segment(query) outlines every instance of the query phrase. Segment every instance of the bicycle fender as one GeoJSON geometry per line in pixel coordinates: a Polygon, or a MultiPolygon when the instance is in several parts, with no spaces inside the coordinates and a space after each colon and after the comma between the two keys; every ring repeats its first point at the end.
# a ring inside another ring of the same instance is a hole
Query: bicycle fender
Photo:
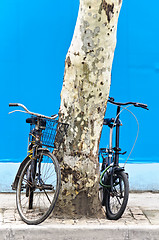
{"type": "Polygon", "coordinates": [[[115,173],[120,172],[125,172],[125,173],[127,176],[128,179],[129,177],[129,176],[127,172],[126,173],[124,168],[125,167],[116,167],[114,170],[115,173]]]}
{"type": "Polygon", "coordinates": [[[38,152],[42,151],[40,152],[50,152],[49,149],[45,148],[39,148],[38,151],[38,152]]]}
{"type": "Polygon", "coordinates": [[[114,170],[115,174],[117,172],[125,171],[124,167],[115,167],[114,170]]]}
{"type": "Polygon", "coordinates": [[[21,172],[24,167],[30,159],[29,154],[22,162],[20,165],[16,175],[14,181],[11,186],[13,190],[16,190],[20,175],[21,172]]]}
{"type": "MultiPolygon", "coordinates": [[[[16,190],[17,188],[18,183],[20,175],[24,167],[30,159],[29,154],[22,162],[20,165],[16,175],[14,181],[11,186],[12,188],[12,190],[16,190]]],[[[45,148],[40,148],[39,147],[38,152],[49,152],[49,149],[45,148]]]]}

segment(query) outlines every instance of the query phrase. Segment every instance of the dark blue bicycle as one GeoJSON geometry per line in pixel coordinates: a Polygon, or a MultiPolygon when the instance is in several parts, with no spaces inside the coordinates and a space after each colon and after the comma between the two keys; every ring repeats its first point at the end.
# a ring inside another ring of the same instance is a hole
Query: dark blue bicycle
{"type": "Polygon", "coordinates": [[[103,206],[105,206],[107,218],[111,220],[116,220],[120,218],[124,212],[127,205],[129,194],[129,186],[128,175],[125,171],[124,167],[119,167],[119,155],[124,155],[126,152],[121,153],[121,150],[119,146],[119,131],[121,124],[120,118],[120,114],[123,110],[128,108],[128,106],[132,105],[136,107],[140,107],[148,110],[147,105],[142,103],[130,102],[123,103],[115,102],[113,98],[109,98],[108,102],[112,104],[117,106],[117,112],[115,118],[105,118],[103,124],[109,127],[110,129],[109,144],[109,148],[100,148],[99,153],[99,159],[102,159],[102,162],[100,164],[100,188],[99,195],[103,206]],[[114,148],[112,141],[113,131],[115,127],[116,129],[115,144],[114,148]],[[121,111],[121,107],[123,108],[121,111]]]}

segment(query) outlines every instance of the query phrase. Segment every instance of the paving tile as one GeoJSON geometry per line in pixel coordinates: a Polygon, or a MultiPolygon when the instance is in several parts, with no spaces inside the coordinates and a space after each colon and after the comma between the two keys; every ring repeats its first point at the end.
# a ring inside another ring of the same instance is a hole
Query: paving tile
{"type": "Polygon", "coordinates": [[[143,212],[149,221],[152,225],[159,225],[159,210],[143,210],[143,212]]]}

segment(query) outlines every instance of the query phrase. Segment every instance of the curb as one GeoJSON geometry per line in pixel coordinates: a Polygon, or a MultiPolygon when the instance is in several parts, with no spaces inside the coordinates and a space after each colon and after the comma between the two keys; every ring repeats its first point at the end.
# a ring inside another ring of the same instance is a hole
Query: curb
{"type": "Polygon", "coordinates": [[[46,240],[44,239],[50,240],[54,239],[63,240],[79,240],[83,239],[88,240],[103,240],[103,238],[110,240],[116,240],[114,239],[123,240],[159,240],[159,226],[157,225],[150,226],[150,225],[137,226],[133,225],[126,225],[128,226],[122,225],[111,226],[99,225],[99,226],[94,224],[88,225],[66,225],[58,224],[56,225],[36,226],[20,225],[18,226],[14,225],[10,225],[0,226],[0,240],[6,239],[9,240],[19,240],[23,239],[28,240],[32,239],[37,240],[46,240]]]}

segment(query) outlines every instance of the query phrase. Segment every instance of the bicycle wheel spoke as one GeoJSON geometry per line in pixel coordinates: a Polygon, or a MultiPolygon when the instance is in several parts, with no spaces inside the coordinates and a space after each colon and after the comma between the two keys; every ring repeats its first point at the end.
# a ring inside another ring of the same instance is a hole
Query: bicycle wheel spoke
{"type": "Polygon", "coordinates": [[[32,187],[32,182],[28,181],[30,180],[24,179],[22,180],[26,183],[28,183],[26,184],[30,186],[28,187],[32,187]]]}
{"type": "Polygon", "coordinates": [[[51,174],[43,179],[46,181],[52,176],[54,176],[54,174],[52,174],[53,172],[52,170],[52,173],[50,173],[51,174]]]}

